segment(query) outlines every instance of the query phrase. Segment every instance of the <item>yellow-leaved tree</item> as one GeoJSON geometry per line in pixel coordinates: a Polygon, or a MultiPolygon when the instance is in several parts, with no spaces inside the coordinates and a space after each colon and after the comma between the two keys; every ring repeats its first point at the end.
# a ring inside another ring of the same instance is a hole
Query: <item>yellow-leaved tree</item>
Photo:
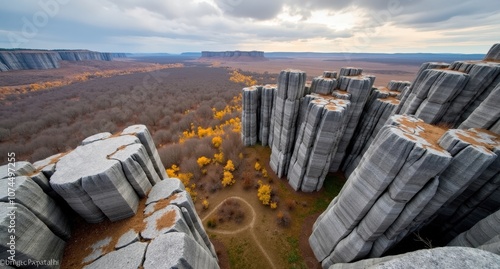
{"type": "Polygon", "coordinates": [[[222,182],[222,184],[224,187],[233,185],[235,182],[233,174],[229,171],[224,171],[222,182]]]}
{"type": "Polygon", "coordinates": [[[197,163],[200,168],[201,168],[206,165],[210,163],[211,161],[211,159],[204,156],[201,156],[201,157],[197,159],[197,163]]]}
{"type": "Polygon", "coordinates": [[[259,162],[256,162],[254,166],[254,167],[256,171],[260,171],[262,167],[261,166],[259,162]]]}
{"type": "Polygon", "coordinates": [[[224,168],[225,171],[231,171],[231,172],[235,170],[234,164],[233,164],[232,160],[228,160],[224,168]]]}
{"type": "Polygon", "coordinates": [[[269,205],[271,200],[271,195],[272,187],[268,184],[263,184],[262,181],[259,180],[258,182],[259,186],[257,194],[259,200],[265,205],[269,205]]]}
{"type": "Polygon", "coordinates": [[[222,142],[222,137],[218,136],[216,136],[212,138],[212,144],[213,144],[215,148],[219,148],[221,146],[222,142]]]}
{"type": "Polygon", "coordinates": [[[223,164],[225,159],[224,160],[224,156],[223,152],[218,153],[214,154],[214,157],[215,161],[221,164],[223,164]]]}

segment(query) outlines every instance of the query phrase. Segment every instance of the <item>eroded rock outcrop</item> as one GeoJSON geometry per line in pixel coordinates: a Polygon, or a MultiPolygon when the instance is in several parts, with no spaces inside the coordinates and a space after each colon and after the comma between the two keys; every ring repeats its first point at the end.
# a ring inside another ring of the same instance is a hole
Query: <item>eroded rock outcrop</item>
{"type": "MultiPolygon", "coordinates": [[[[106,217],[113,221],[130,217],[136,213],[139,197],[143,197],[157,182],[166,177],[165,171],[149,133],[144,125],[135,125],[127,128],[118,136],[102,139],[98,139],[93,142],[82,145],[62,157],[57,161],[55,173],[51,176],[50,185],[74,210],[88,222],[95,223],[102,221],[106,217]]],[[[86,139],[87,142],[94,139],[86,139]]]]}
{"type": "Polygon", "coordinates": [[[362,157],[382,127],[393,113],[400,103],[401,92],[407,90],[411,82],[403,81],[390,81],[386,87],[382,87],[374,88],[368,101],[365,106],[361,120],[358,126],[347,150],[349,153],[343,161],[343,165],[342,169],[348,177],[357,166],[359,163],[362,157]]]}
{"type": "Polygon", "coordinates": [[[48,69],[59,68],[59,62],[61,59],[58,53],[49,51],[0,51],[0,71],[20,70],[33,69],[48,69]]]}
{"type": "Polygon", "coordinates": [[[107,246],[111,243],[111,239],[96,242],[93,247],[95,254],[91,253],[84,262],[88,264],[85,268],[111,268],[120,265],[132,268],[142,267],[151,268],[219,268],[216,252],[205,231],[197,214],[192,200],[179,179],[169,178],[161,181],[153,187],[146,201],[147,206],[144,210],[145,221],[145,227],[140,231],[131,230],[121,236],[111,252],[107,253],[100,252],[103,246],[107,246]],[[142,240],[138,243],[139,233],[142,240]]]}
{"type": "Polygon", "coordinates": [[[114,58],[122,58],[127,56],[123,53],[106,53],[84,50],[2,50],[0,53],[0,72],[4,71],[36,69],[52,69],[60,67],[59,61],[63,60],[72,61],[95,60],[111,61],[114,58]]]}
{"type": "Polygon", "coordinates": [[[459,246],[477,248],[491,252],[500,255],[500,210],[499,210],[478,222],[470,229],[462,233],[453,239],[447,246],[459,246]]]}
{"type": "Polygon", "coordinates": [[[271,148],[272,150],[270,164],[273,171],[280,177],[285,176],[288,169],[290,158],[292,154],[296,129],[296,124],[299,112],[301,99],[305,94],[305,85],[306,75],[304,72],[296,70],[287,70],[281,72],[278,78],[277,90],[274,101],[272,131],[273,139],[271,148]]]}
{"type": "MultiPolygon", "coordinates": [[[[378,257],[408,234],[425,226],[434,221],[450,217],[462,203],[452,203],[466,199],[455,200],[474,182],[484,174],[492,175],[488,170],[499,157],[490,149],[498,144],[498,136],[479,130],[444,130],[425,123],[417,118],[405,116],[394,116],[381,130],[351,175],[339,194],[316,222],[309,242],[316,256],[326,268],[335,263],[350,262],[367,257],[378,257]]],[[[474,186],[473,192],[479,188],[474,186]]]]}
{"type": "MultiPolygon", "coordinates": [[[[18,162],[13,169],[8,165],[0,167],[0,237],[3,241],[0,245],[0,258],[6,261],[9,257],[10,239],[15,241],[15,261],[58,261],[40,268],[59,268],[66,241],[71,237],[69,214],[67,204],[88,222],[98,222],[107,218],[114,221],[130,217],[140,218],[129,223],[142,223],[138,225],[131,225],[130,229],[119,234],[112,230],[107,238],[97,238],[90,246],[82,245],[82,249],[90,249],[90,253],[79,262],[83,268],[163,268],[167,267],[198,268],[219,268],[216,252],[197,214],[193,201],[179,179],[167,177],[148,129],[143,125],[134,125],[117,134],[103,133],[86,138],[79,147],[69,152],[52,156],[33,165],[27,162],[18,162]],[[137,214],[139,198],[145,199],[146,206],[141,214],[137,214]],[[13,215],[15,219],[15,234],[11,233],[13,215]],[[50,198],[54,191],[57,192],[57,199],[50,198]],[[15,194],[15,201],[11,198],[15,194]]],[[[88,239],[81,241],[88,243],[88,239]]]]}
{"type": "Polygon", "coordinates": [[[347,269],[370,268],[376,269],[380,268],[456,268],[468,268],[472,267],[477,268],[493,269],[498,267],[500,260],[499,256],[485,251],[471,248],[459,247],[442,247],[440,248],[420,250],[404,254],[364,260],[353,263],[341,263],[330,266],[329,269],[347,269]]]}
{"type": "Polygon", "coordinates": [[[417,192],[444,169],[451,159],[446,151],[435,147],[436,140],[431,138],[427,139],[415,136],[415,132],[433,132],[437,130],[417,119],[406,117],[395,117],[392,125],[384,126],[358,166],[353,172],[337,197],[330,206],[317,220],[310,238],[310,243],[316,256],[322,263],[325,268],[334,263],[343,262],[349,262],[363,257],[369,253],[375,240],[386,231],[417,192]],[[437,162],[443,166],[435,165],[437,162]]]}
{"type": "Polygon", "coordinates": [[[323,185],[324,180],[328,172],[329,163],[338,146],[339,139],[343,134],[350,102],[346,100],[336,98],[331,96],[327,96],[316,94],[306,95],[303,102],[308,107],[298,130],[293,153],[291,157],[288,173],[289,184],[296,190],[301,190],[307,192],[318,191],[323,185]]]}

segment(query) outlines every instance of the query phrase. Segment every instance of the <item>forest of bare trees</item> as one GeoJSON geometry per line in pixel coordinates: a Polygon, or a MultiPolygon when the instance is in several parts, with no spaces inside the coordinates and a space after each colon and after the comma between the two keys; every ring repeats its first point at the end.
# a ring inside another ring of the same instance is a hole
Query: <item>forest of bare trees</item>
{"type": "MultiPolygon", "coordinates": [[[[227,69],[202,66],[191,66],[180,68],[173,68],[151,72],[96,79],[48,90],[7,96],[5,100],[0,100],[0,152],[15,152],[18,157],[33,162],[57,153],[69,150],[77,146],[85,137],[101,132],[116,132],[131,124],[145,124],[152,133],[155,141],[161,152],[165,152],[163,148],[166,144],[171,150],[169,155],[163,154],[162,158],[166,166],[179,161],[175,159],[179,149],[169,143],[175,142],[182,136],[182,132],[190,129],[192,125],[206,127],[221,121],[213,118],[213,111],[223,110],[230,101],[240,93],[243,84],[230,81],[231,74],[227,69]]],[[[259,82],[272,82],[272,76],[259,75],[259,82]]],[[[182,150],[194,150],[188,144],[182,150]]],[[[225,120],[236,115],[226,115],[225,120]]],[[[2,163],[6,161],[3,155],[2,163]]]]}

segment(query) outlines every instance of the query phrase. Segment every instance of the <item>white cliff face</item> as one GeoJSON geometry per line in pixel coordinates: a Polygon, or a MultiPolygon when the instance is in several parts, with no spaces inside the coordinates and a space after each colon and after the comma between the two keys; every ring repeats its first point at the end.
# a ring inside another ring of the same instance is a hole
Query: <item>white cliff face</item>
{"type": "Polygon", "coordinates": [[[61,59],[58,53],[54,52],[44,51],[0,51],[0,71],[20,70],[33,69],[50,69],[59,68],[59,62],[61,59]]]}
{"type": "Polygon", "coordinates": [[[126,57],[126,55],[122,53],[105,53],[90,51],[80,50],[29,50],[31,51],[23,50],[7,50],[3,51],[0,51],[0,72],[6,71],[17,70],[40,69],[52,69],[60,67],[59,61],[63,60],[72,61],[95,60],[111,61],[114,58],[119,58],[126,57]]]}

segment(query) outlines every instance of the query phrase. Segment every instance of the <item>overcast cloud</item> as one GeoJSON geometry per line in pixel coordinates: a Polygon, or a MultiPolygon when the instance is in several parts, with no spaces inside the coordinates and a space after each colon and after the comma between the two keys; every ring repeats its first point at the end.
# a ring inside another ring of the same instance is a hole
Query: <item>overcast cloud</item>
{"type": "Polygon", "coordinates": [[[47,49],[64,48],[76,49],[83,48],[100,51],[129,52],[163,52],[178,53],[187,51],[218,50],[309,51],[327,52],[430,52],[486,53],[491,44],[500,42],[500,6],[497,0],[468,0],[464,1],[448,0],[241,0],[90,0],[83,1],[71,0],[16,0],[3,2],[0,8],[0,47],[43,48],[47,49]]]}

